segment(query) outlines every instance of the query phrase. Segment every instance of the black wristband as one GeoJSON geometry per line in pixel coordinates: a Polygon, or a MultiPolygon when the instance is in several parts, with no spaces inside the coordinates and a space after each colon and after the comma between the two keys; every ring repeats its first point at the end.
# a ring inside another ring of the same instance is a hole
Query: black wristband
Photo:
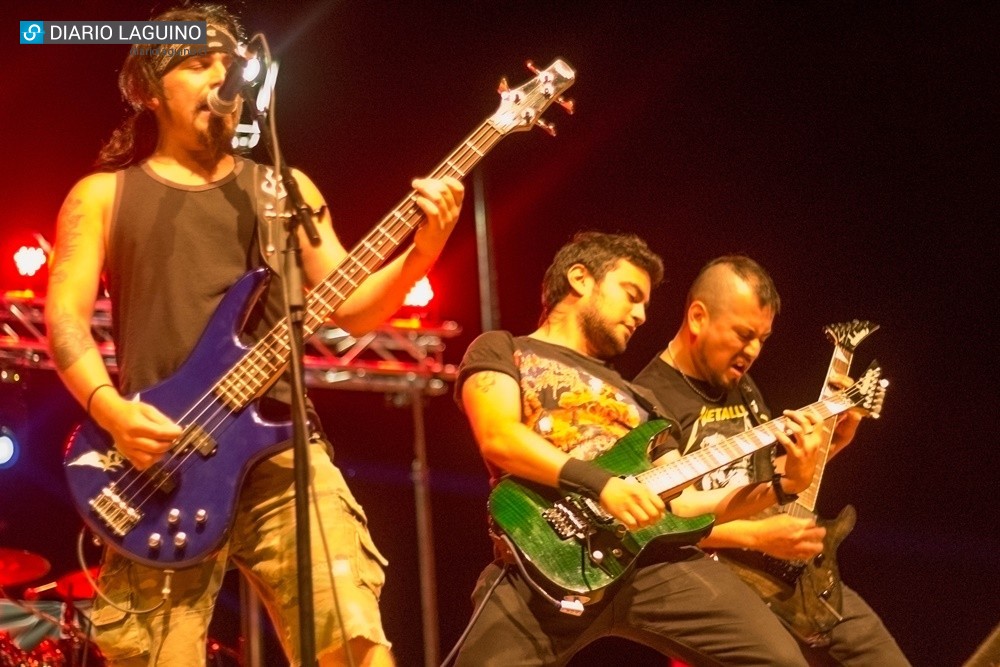
{"type": "Polygon", "coordinates": [[[102,388],[107,387],[114,388],[112,384],[104,383],[100,384],[91,391],[86,402],[86,411],[89,418],[91,415],[91,409],[93,400],[97,392],[102,388]]]}
{"type": "Polygon", "coordinates": [[[570,457],[560,470],[558,478],[558,485],[563,490],[589,495],[598,499],[607,483],[614,475],[591,462],[570,457]]]}
{"type": "Polygon", "coordinates": [[[798,494],[790,493],[785,492],[781,484],[783,476],[779,474],[775,474],[770,481],[773,488],[779,505],[785,505],[795,501],[798,499],[798,494]]]}

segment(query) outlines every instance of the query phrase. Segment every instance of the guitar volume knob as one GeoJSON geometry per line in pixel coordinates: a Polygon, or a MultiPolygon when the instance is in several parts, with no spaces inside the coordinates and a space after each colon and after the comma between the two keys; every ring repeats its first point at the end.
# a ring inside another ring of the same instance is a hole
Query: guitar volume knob
{"type": "Polygon", "coordinates": [[[174,508],[169,511],[167,518],[168,523],[172,526],[176,526],[179,522],[180,518],[180,509],[174,508]]]}
{"type": "Polygon", "coordinates": [[[178,532],[174,537],[173,543],[176,548],[180,549],[186,546],[187,540],[186,533],[182,532],[178,532]]]}
{"type": "Polygon", "coordinates": [[[207,520],[207,511],[204,509],[198,509],[195,515],[195,520],[198,525],[204,525],[207,520]]]}
{"type": "Polygon", "coordinates": [[[153,533],[148,537],[147,544],[151,550],[156,550],[160,548],[162,541],[162,536],[158,533],[153,533]]]}

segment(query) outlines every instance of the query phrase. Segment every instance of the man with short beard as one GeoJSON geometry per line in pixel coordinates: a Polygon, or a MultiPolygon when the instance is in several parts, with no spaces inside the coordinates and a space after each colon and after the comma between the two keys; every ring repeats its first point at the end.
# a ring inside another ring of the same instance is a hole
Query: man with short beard
{"type": "MultiPolygon", "coordinates": [[[[639,238],[629,234],[581,233],[557,252],[543,279],[541,324],[531,335],[516,336],[504,331],[485,332],[470,345],[460,366],[456,392],[495,485],[502,474],[588,496],[631,532],[665,518],[665,502],[637,479],[614,476],[592,461],[645,421],[665,414],[650,394],[625,381],[608,362],[623,351],[637,328],[644,323],[651,290],[663,278],[663,261],[639,238]]],[[[694,664],[805,665],[795,643],[758,597],[721,563],[709,558],[693,544],[670,544],[642,553],[630,571],[596,594],[578,617],[563,613],[543,594],[546,582],[530,582],[513,566],[511,552],[498,547],[498,558],[481,575],[472,599],[478,612],[456,659],[459,667],[522,665],[562,665],[587,644],[602,636],[622,636],[694,664]]],[[[756,484],[737,489],[704,492],[686,489],[669,503],[670,512],[687,517],[714,512],[720,522],[750,515],[777,502],[771,484],[756,484]]],[[[777,437],[790,452],[785,479],[789,492],[807,489],[813,476],[818,435],[814,416],[789,411],[790,434],[777,437]]],[[[665,460],[677,452],[657,453],[665,460]]]]}
{"type": "MultiPolygon", "coordinates": [[[[260,165],[232,154],[232,141],[240,110],[220,117],[208,109],[208,95],[222,84],[242,36],[238,21],[220,6],[192,5],[162,13],[155,21],[207,21],[208,46],[193,53],[179,45],[145,45],[129,52],[118,83],[133,112],[102,150],[97,171],[75,184],[59,213],[45,319],[53,355],[61,379],[95,423],[110,434],[117,452],[136,470],[146,470],[166,455],[183,429],[136,394],[168,378],[184,362],[228,289],[246,272],[269,265],[281,272],[272,244],[281,242],[282,224],[272,232],[255,205],[262,182],[260,165]],[[110,295],[119,379],[115,388],[91,332],[91,319],[103,272],[110,295]]],[[[97,644],[112,665],[204,665],[207,629],[227,564],[235,564],[261,594],[289,660],[298,665],[300,642],[292,451],[287,448],[254,466],[240,488],[229,538],[219,553],[196,565],[176,571],[171,577],[110,550],[105,555],[92,619],[97,644]]],[[[357,665],[389,665],[393,662],[377,606],[387,563],[372,543],[364,513],[331,460],[332,450],[310,405],[311,515],[325,530],[313,530],[312,549],[316,651],[322,665],[346,665],[348,649],[357,665]]],[[[464,190],[456,179],[415,179],[416,200],[426,217],[410,248],[365,281],[334,313],[336,324],[357,335],[376,326],[398,309],[411,286],[432,267],[458,218],[464,190]]],[[[305,283],[315,285],[333,272],[347,255],[335,233],[320,191],[304,173],[293,171],[306,205],[320,213],[316,226],[321,242],[314,247],[300,230],[305,283]]],[[[273,329],[284,314],[282,280],[274,277],[251,314],[244,331],[254,342],[273,329]]],[[[290,381],[282,374],[259,402],[261,413],[270,419],[288,419],[292,392],[290,381]]]]}

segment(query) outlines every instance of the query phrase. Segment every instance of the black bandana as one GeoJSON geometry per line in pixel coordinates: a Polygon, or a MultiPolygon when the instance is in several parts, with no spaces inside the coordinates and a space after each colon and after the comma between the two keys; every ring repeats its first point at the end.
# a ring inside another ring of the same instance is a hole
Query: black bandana
{"type": "Polygon", "coordinates": [[[206,29],[207,45],[177,44],[162,44],[158,46],[157,53],[152,56],[153,68],[157,75],[161,77],[188,57],[218,52],[234,55],[237,53],[237,40],[221,26],[208,24],[206,29]]]}

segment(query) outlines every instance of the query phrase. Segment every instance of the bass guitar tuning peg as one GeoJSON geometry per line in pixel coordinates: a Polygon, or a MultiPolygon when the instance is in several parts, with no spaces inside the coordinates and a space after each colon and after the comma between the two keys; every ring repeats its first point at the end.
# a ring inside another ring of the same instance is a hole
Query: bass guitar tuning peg
{"type": "Polygon", "coordinates": [[[535,122],[540,128],[546,132],[551,136],[556,136],[556,130],[554,124],[553,124],[542,119],[537,119],[535,122]]]}

